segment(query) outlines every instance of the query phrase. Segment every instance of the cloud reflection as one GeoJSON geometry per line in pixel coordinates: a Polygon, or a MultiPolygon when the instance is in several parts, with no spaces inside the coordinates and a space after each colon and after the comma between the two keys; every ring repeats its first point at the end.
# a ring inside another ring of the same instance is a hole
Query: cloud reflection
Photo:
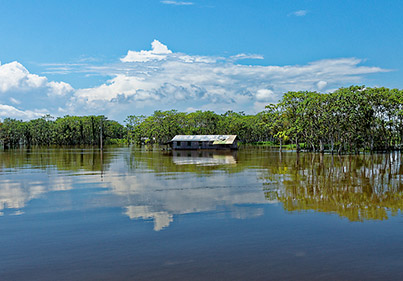
{"type": "MultiPolygon", "coordinates": [[[[109,163],[107,167],[97,162],[90,166],[83,164],[88,162],[86,158],[76,157],[76,164],[82,170],[68,172],[72,167],[63,163],[72,157],[72,151],[66,151],[69,157],[60,152],[53,155],[43,164],[39,164],[42,153],[12,154],[12,157],[21,157],[21,159],[9,159],[3,166],[12,167],[12,174],[1,170],[0,172],[8,178],[0,182],[0,212],[9,214],[14,213],[30,212],[29,203],[33,200],[41,198],[43,201],[39,211],[46,212],[53,212],[63,210],[114,207],[122,208],[122,214],[133,220],[153,220],[154,230],[159,231],[169,226],[177,215],[227,210],[233,218],[241,219],[263,215],[263,208],[253,208],[249,205],[271,203],[266,200],[260,183],[256,183],[257,173],[248,174],[238,173],[236,162],[236,154],[217,154],[205,153],[194,155],[183,154],[171,156],[155,153],[150,155],[140,152],[128,155],[126,150],[120,154],[105,153],[103,160],[109,163]],[[61,192],[68,191],[70,195],[69,200],[77,197],[73,195],[87,188],[92,188],[88,195],[79,197],[80,204],[68,201],[59,195],[56,208],[51,196],[47,196],[52,192],[61,192]],[[25,165],[18,167],[17,163],[24,163],[27,158],[36,165],[25,165]],[[95,166],[103,168],[101,173],[91,172],[95,166]],[[164,167],[166,171],[155,170],[155,165],[164,167]],[[130,162],[130,157],[134,157],[134,163],[130,162]],[[236,172],[228,173],[228,168],[236,172]],[[110,159],[112,154],[115,160],[110,159]]],[[[83,153],[80,149],[77,153],[83,153]]],[[[100,161],[98,156],[96,161],[100,161]]]]}
{"type": "Polygon", "coordinates": [[[99,151],[67,150],[60,149],[55,153],[48,153],[44,162],[44,151],[40,150],[27,153],[3,152],[0,156],[0,215],[77,210],[111,208],[120,210],[123,215],[132,220],[148,220],[153,222],[155,231],[159,231],[168,227],[175,221],[175,217],[186,214],[209,213],[220,215],[225,214],[237,219],[246,219],[264,215],[263,204],[279,203],[288,212],[302,212],[308,210],[337,214],[351,221],[383,220],[399,213],[403,208],[403,189],[401,178],[403,162],[401,153],[336,157],[331,155],[301,154],[271,152],[263,149],[241,150],[234,154],[186,153],[172,154],[127,148],[105,149],[103,158],[99,156],[99,151]],[[42,199],[38,204],[29,204],[37,199],[42,199]]]}
{"type": "Polygon", "coordinates": [[[173,215],[169,214],[166,212],[155,212],[151,211],[149,206],[127,206],[126,209],[125,215],[126,215],[131,219],[153,219],[154,225],[154,229],[155,231],[159,231],[166,227],[170,226],[169,225],[173,220],[173,215]]]}
{"type": "Polygon", "coordinates": [[[161,175],[153,173],[144,173],[139,175],[107,173],[104,179],[110,187],[109,193],[118,196],[118,205],[122,205],[125,209],[124,214],[131,219],[153,219],[154,223],[154,230],[158,231],[167,226],[173,221],[174,216],[179,215],[215,211],[224,208],[230,212],[234,218],[239,218],[254,217],[263,215],[263,209],[246,208],[238,207],[247,204],[265,204],[270,202],[265,199],[261,186],[251,186],[246,183],[242,184],[241,175],[237,174],[228,178],[227,174],[218,173],[208,177],[200,177],[191,174],[177,175],[172,175],[168,173],[161,178],[161,175]]]}

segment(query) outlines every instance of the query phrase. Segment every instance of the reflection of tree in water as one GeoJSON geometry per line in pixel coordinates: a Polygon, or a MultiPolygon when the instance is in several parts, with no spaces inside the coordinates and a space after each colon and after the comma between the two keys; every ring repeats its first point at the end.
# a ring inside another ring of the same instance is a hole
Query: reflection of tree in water
{"type": "Polygon", "coordinates": [[[218,150],[189,150],[167,151],[163,153],[159,150],[155,149],[147,150],[143,148],[133,146],[129,157],[127,161],[128,166],[132,169],[146,168],[161,175],[167,175],[184,172],[190,172],[202,175],[210,174],[217,170],[220,170],[232,173],[238,172],[246,168],[238,165],[236,151],[218,150]]]}
{"type": "Polygon", "coordinates": [[[32,148],[12,149],[0,153],[0,170],[3,168],[21,168],[23,167],[39,169],[48,169],[53,166],[59,170],[70,171],[76,171],[80,170],[89,171],[99,171],[106,170],[110,166],[111,158],[108,149],[104,149],[102,156],[99,148],[89,147],[56,147],[52,148],[46,147],[36,147],[32,148]]]}
{"type": "MultiPolygon", "coordinates": [[[[338,156],[288,152],[280,154],[267,148],[256,147],[241,149],[236,152],[215,152],[197,151],[170,153],[163,153],[159,150],[148,151],[132,148],[129,153],[124,149],[105,148],[101,158],[100,149],[88,148],[40,148],[8,150],[0,153],[0,172],[5,175],[0,183],[0,213],[3,208],[22,209],[27,202],[46,192],[58,190],[68,190],[72,188],[71,178],[54,176],[42,178],[36,177],[35,181],[28,177],[21,178],[13,177],[13,170],[26,169],[39,170],[56,175],[61,171],[73,172],[78,175],[98,174],[103,171],[113,174],[112,160],[121,155],[126,159],[130,172],[126,176],[128,180],[121,183],[122,190],[128,194],[144,194],[147,199],[151,191],[147,187],[152,186],[168,193],[154,192],[162,203],[170,202],[177,207],[179,202],[193,202],[184,209],[170,208],[172,214],[185,213],[203,199],[211,210],[215,199],[219,198],[218,193],[227,196],[235,191],[235,198],[241,190],[230,188],[229,179],[240,181],[258,173],[264,185],[266,199],[282,202],[285,209],[289,211],[311,210],[336,213],[353,221],[361,221],[371,219],[387,219],[390,214],[395,215],[403,209],[403,168],[401,153],[351,156],[338,156]],[[184,185],[185,191],[168,189],[164,181],[148,182],[156,177],[179,181],[174,184],[184,185]],[[215,187],[215,189],[201,191],[200,187],[215,187]],[[181,173],[190,173],[188,178],[181,173]],[[203,176],[210,179],[202,181],[203,176]],[[173,197],[167,201],[168,194],[173,197]],[[181,195],[184,199],[178,201],[181,195]]],[[[246,202],[255,203],[262,199],[262,194],[252,189],[243,189],[242,197],[249,198],[246,202]]],[[[159,217],[164,208],[146,209],[126,209],[132,218],[134,210],[139,217],[145,217],[146,211],[152,211],[159,217]]],[[[105,178],[114,183],[117,178],[122,178],[121,171],[117,170],[119,177],[105,178]]],[[[169,223],[170,216],[160,221],[169,223]]],[[[204,210],[205,205],[200,205],[198,210],[204,210]]],[[[231,199],[227,205],[237,202],[231,199]]]]}
{"type": "Polygon", "coordinates": [[[0,152],[0,174],[4,175],[0,179],[0,215],[4,214],[4,211],[17,214],[23,213],[23,209],[28,201],[38,198],[45,193],[53,191],[69,190],[73,188],[73,177],[58,176],[59,172],[70,174],[85,175],[101,173],[102,178],[103,171],[109,169],[113,150],[105,149],[101,155],[100,150],[92,147],[83,148],[77,147],[72,147],[60,148],[62,147],[48,148],[35,147],[28,149],[24,148],[20,149],[12,149],[0,152]],[[24,174],[23,170],[28,170],[24,174]],[[36,174],[34,177],[29,176],[36,174]]]}
{"type": "Polygon", "coordinates": [[[347,156],[340,157],[329,155],[302,154],[295,156],[295,154],[278,156],[278,161],[270,165],[262,177],[265,181],[265,197],[271,200],[276,199],[282,202],[285,209],[290,211],[313,210],[323,212],[334,212],[353,221],[361,221],[373,219],[382,220],[388,218],[388,210],[393,216],[403,209],[403,165],[400,153],[387,154],[347,156]]]}

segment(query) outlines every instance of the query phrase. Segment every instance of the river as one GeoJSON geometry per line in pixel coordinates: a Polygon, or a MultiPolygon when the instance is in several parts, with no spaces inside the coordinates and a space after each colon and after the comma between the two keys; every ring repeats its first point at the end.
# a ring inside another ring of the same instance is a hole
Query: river
{"type": "Polygon", "coordinates": [[[250,146],[233,152],[217,151],[165,151],[134,147],[106,147],[103,152],[93,148],[37,148],[0,151],[0,280],[263,280],[403,280],[403,169],[402,154],[397,152],[389,154],[338,155],[302,153],[250,146]]]}

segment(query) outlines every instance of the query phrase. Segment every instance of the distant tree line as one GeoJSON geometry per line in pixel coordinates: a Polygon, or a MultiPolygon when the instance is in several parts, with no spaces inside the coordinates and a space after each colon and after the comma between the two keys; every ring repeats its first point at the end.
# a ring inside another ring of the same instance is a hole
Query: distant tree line
{"type": "Polygon", "coordinates": [[[124,139],[126,135],[126,131],[124,126],[115,121],[112,121],[103,116],[67,116],[55,119],[51,115],[47,115],[40,118],[28,121],[25,121],[7,118],[0,124],[0,140],[5,148],[19,146],[23,145],[27,146],[34,145],[99,145],[102,137],[102,141],[106,143],[114,139],[124,139]]]}
{"type": "Polygon", "coordinates": [[[125,121],[128,132],[128,138],[130,142],[139,143],[147,142],[165,143],[169,141],[176,135],[190,135],[233,134],[238,136],[242,142],[248,143],[274,139],[270,134],[269,129],[264,122],[266,113],[262,112],[255,115],[247,115],[242,112],[238,113],[231,111],[222,114],[218,114],[211,111],[198,111],[190,113],[179,112],[174,109],[169,111],[155,111],[153,115],[149,116],[128,116],[125,121]]]}
{"type": "Polygon", "coordinates": [[[124,126],[103,116],[67,116],[55,119],[49,115],[29,121],[23,121],[7,118],[0,124],[0,141],[4,146],[31,145],[99,145],[102,131],[102,140],[111,143],[117,140],[138,144],[149,143],[166,143],[178,134],[202,135],[207,134],[235,134],[245,143],[264,142],[268,141],[281,147],[285,144],[293,144],[297,150],[317,151],[322,152],[326,150],[333,152],[344,153],[358,152],[362,150],[379,151],[402,149],[403,135],[403,90],[380,88],[368,88],[364,86],[352,86],[348,88],[341,88],[331,93],[322,93],[306,91],[285,93],[279,103],[268,105],[265,110],[255,115],[250,115],[229,111],[223,114],[218,114],[211,111],[199,111],[187,113],[174,110],[164,111],[155,111],[151,116],[131,115],[126,118],[124,126]]]}
{"type": "Polygon", "coordinates": [[[331,93],[325,94],[314,92],[287,92],[278,104],[268,106],[265,115],[265,124],[271,128],[270,132],[280,144],[285,141],[289,141],[295,144],[297,150],[301,149],[300,143],[304,144],[304,150],[318,151],[322,152],[326,149],[331,151],[357,153],[361,150],[376,151],[386,151],[398,149],[402,149],[403,135],[403,91],[395,89],[379,88],[367,88],[363,86],[352,86],[348,88],[341,88],[331,93]]]}
{"type": "Polygon", "coordinates": [[[339,153],[357,153],[362,150],[375,151],[384,151],[401,149],[403,144],[403,91],[395,89],[379,88],[367,88],[363,86],[352,86],[348,88],[341,88],[331,93],[322,93],[306,91],[285,93],[280,103],[267,105],[266,110],[255,115],[247,115],[230,111],[220,115],[210,111],[187,113],[172,111],[155,111],[152,116],[129,116],[126,120],[126,127],[128,131],[128,139],[133,142],[140,143],[146,140],[161,143],[167,142],[174,136],[178,134],[236,134],[242,142],[248,143],[270,141],[281,146],[285,144],[294,144],[297,151],[302,149],[306,151],[322,152],[326,150],[339,153]]]}

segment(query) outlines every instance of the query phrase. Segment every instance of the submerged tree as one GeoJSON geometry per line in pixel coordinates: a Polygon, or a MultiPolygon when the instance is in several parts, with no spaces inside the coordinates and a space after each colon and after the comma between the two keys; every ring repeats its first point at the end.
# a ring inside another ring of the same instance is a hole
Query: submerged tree
{"type": "Polygon", "coordinates": [[[103,116],[66,116],[55,119],[51,115],[46,115],[41,118],[25,121],[6,118],[0,126],[0,140],[4,145],[4,147],[14,147],[22,145],[99,145],[101,137],[100,134],[102,125],[102,139],[107,142],[112,139],[121,139],[125,137],[126,133],[126,129],[116,121],[108,120],[103,116]]]}
{"type": "Polygon", "coordinates": [[[397,89],[377,88],[370,88],[363,86],[352,86],[347,88],[341,88],[331,93],[321,93],[309,91],[287,92],[277,104],[268,105],[266,110],[254,115],[241,112],[228,111],[223,114],[218,114],[211,111],[199,111],[188,113],[173,110],[163,111],[157,110],[151,116],[131,115],[126,118],[124,126],[115,121],[108,120],[105,116],[66,116],[55,119],[48,115],[26,122],[19,120],[7,118],[0,124],[0,141],[7,147],[21,145],[80,145],[84,144],[99,145],[101,139],[110,142],[115,139],[124,139],[131,143],[167,143],[176,135],[235,134],[244,143],[272,141],[281,146],[285,143],[293,143],[297,151],[303,150],[318,152],[358,153],[363,150],[374,151],[385,151],[402,148],[403,138],[403,91],[397,89]]]}

